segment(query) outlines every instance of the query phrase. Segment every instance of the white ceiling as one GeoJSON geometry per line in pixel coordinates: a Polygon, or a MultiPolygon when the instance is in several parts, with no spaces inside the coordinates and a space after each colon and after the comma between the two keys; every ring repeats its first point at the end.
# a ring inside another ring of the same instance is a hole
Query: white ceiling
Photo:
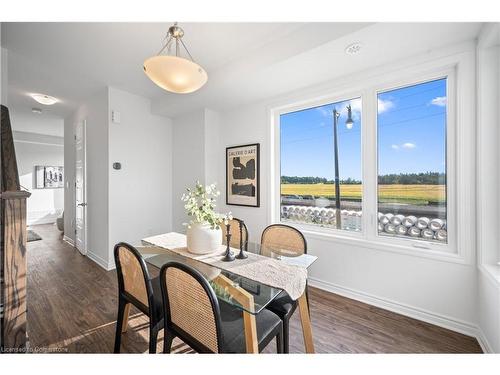
{"type": "Polygon", "coordinates": [[[26,95],[31,92],[45,93],[61,99],[61,103],[46,108],[49,114],[62,117],[69,115],[81,101],[108,85],[150,98],[155,113],[173,116],[202,107],[221,110],[270,97],[375,66],[475,38],[482,25],[478,23],[384,23],[375,24],[359,23],[191,23],[181,24],[185,31],[184,40],[195,60],[207,70],[209,77],[208,84],[196,93],[180,95],[165,92],[152,83],[142,71],[142,61],[158,51],[169,24],[149,23],[2,23],[2,46],[8,49],[9,105],[21,111],[29,109],[36,104],[26,95]],[[364,46],[358,55],[351,56],[344,53],[344,47],[353,42],[361,42],[364,46]]]}

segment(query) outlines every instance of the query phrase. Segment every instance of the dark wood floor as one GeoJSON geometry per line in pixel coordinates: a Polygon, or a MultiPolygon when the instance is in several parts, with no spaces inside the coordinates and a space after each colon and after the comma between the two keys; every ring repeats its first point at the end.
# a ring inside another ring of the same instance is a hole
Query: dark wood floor
{"type": "MultiPolygon", "coordinates": [[[[117,286],[115,271],[107,272],[63,241],[61,235],[53,225],[40,225],[32,227],[44,240],[28,243],[28,331],[31,348],[36,351],[49,352],[88,352],[109,353],[113,348],[117,302],[117,286]]],[[[315,347],[318,353],[476,353],[481,352],[478,342],[473,338],[337,295],[310,288],[310,301],[315,347]]],[[[122,352],[138,353],[148,351],[148,339],[147,320],[136,310],[132,310],[129,330],[122,338],[122,352]]],[[[291,352],[299,353],[304,351],[302,336],[298,314],[291,319],[291,352]]],[[[174,341],[175,352],[189,352],[190,348],[179,341],[174,341]]],[[[275,346],[272,342],[265,351],[271,353],[275,352],[275,346]]]]}

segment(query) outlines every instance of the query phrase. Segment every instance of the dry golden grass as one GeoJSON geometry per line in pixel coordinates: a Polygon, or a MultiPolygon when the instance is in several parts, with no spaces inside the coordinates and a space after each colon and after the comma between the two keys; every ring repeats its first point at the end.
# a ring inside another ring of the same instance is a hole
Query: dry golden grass
{"type": "MultiPolygon", "coordinates": [[[[433,202],[441,202],[446,200],[446,192],[445,185],[379,185],[379,201],[391,201],[396,200],[398,201],[418,203],[433,202]]],[[[335,185],[331,184],[281,184],[281,194],[286,195],[303,195],[324,196],[335,197],[335,185]]],[[[342,198],[360,199],[362,195],[362,185],[341,185],[340,188],[342,198]]]]}

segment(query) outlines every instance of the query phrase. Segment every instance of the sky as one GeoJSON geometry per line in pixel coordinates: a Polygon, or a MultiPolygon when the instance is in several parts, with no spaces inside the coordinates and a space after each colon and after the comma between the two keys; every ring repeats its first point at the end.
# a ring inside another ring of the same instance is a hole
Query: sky
{"type": "MultiPolygon", "coordinates": [[[[378,94],[378,133],[379,175],[395,173],[445,172],[446,162],[446,78],[411,86],[384,92],[378,94]]],[[[281,176],[306,176],[334,178],[333,123],[333,108],[341,113],[338,122],[339,166],[341,179],[353,178],[361,181],[361,128],[362,124],[361,97],[345,101],[281,115],[280,123],[281,141],[281,176]],[[346,127],[347,113],[346,106],[351,104],[354,124],[351,130],[346,127]]]]}

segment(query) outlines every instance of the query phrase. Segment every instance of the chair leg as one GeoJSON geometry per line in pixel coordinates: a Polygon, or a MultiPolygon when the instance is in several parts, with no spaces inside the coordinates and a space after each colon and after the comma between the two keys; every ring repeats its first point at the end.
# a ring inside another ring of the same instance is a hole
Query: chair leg
{"type": "Polygon", "coordinates": [[[167,354],[171,353],[171,348],[173,340],[175,337],[173,334],[165,329],[164,336],[164,340],[163,353],[167,354]]]}
{"type": "Polygon", "coordinates": [[[277,352],[278,354],[282,354],[284,352],[283,347],[283,327],[280,327],[280,329],[277,334],[276,336],[277,352]]]}
{"type": "Polygon", "coordinates": [[[285,317],[283,320],[283,353],[289,353],[289,317],[285,317]]]}
{"type": "Polygon", "coordinates": [[[150,326],[149,335],[150,335],[149,340],[149,352],[150,354],[154,354],[156,353],[157,345],[157,339],[158,333],[159,331],[157,327],[153,327],[151,323],[150,322],[150,326]]]}
{"type": "Polygon", "coordinates": [[[308,291],[308,284],[306,280],[306,286],[305,290],[307,303],[308,309],[310,312],[309,296],[308,291]]]}
{"type": "Polygon", "coordinates": [[[124,312],[126,303],[125,302],[122,298],[119,298],[119,302],[117,319],[116,326],[115,340],[114,349],[114,353],[120,353],[121,339],[122,329],[124,317],[124,312]]]}

